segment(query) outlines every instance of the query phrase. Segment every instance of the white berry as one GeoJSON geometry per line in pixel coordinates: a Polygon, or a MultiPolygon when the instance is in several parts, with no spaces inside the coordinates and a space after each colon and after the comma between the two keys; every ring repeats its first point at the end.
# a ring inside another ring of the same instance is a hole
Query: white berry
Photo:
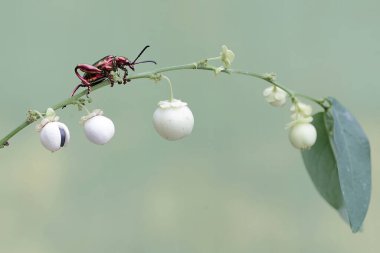
{"type": "Polygon", "coordinates": [[[40,133],[40,140],[43,146],[47,149],[53,152],[54,152],[65,146],[69,143],[70,138],[70,134],[68,129],[66,125],[60,122],[48,122],[41,128],[40,133]]]}
{"type": "Polygon", "coordinates": [[[174,99],[171,101],[163,101],[159,102],[158,107],[155,111],[153,115],[153,123],[154,127],[160,136],[168,140],[178,140],[187,136],[191,134],[194,124],[194,118],[192,113],[186,103],[179,100],[174,99]]]}
{"type": "Polygon", "coordinates": [[[317,137],[317,133],[315,128],[312,124],[308,123],[299,123],[292,126],[289,131],[289,139],[293,146],[298,149],[309,149],[311,146],[315,144],[317,137]]]}
{"type": "Polygon", "coordinates": [[[91,142],[99,145],[103,145],[110,141],[114,135],[115,131],[115,128],[113,122],[108,118],[104,116],[100,115],[96,115],[84,121],[84,130],[85,134],[89,141],[91,141],[91,142]]]}

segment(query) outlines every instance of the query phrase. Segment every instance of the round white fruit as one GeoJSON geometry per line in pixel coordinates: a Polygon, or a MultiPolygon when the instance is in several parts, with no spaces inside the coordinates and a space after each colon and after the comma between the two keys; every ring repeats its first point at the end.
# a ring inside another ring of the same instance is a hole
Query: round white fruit
{"type": "Polygon", "coordinates": [[[103,145],[110,141],[114,135],[115,131],[115,128],[113,122],[108,118],[104,116],[100,115],[95,116],[88,119],[84,122],[84,130],[85,134],[89,141],[91,141],[91,142],[99,145],[103,145]]]}
{"type": "Polygon", "coordinates": [[[313,145],[315,144],[317,137],[317,132],[315,128],[312,124],[308,123],[298,123],[291,127],[289,133],[289,139],[293,146],[298,149],[308,149],[313,145]]]}
{"type": "Polygon", "coordinates": [[[70,134],[68,129],[66,125],[60,122],[48,122],[50,123],[45,124],[40,131],[40,140],[43,146],[47,149],[53,152],[54,152],[65,146],[69,143],[70,138],[70,134]]]}
{"type": "Polygon", "coordinates": [[[186,103],[179,100],[175,100],[169,101],[161,101],[158,106],[153,115],[153,123],[154,127],[160,136],[168,140],[178,140],[187,136],[191,134],[194,124],[194,118],[192,113],[186,103]]]}

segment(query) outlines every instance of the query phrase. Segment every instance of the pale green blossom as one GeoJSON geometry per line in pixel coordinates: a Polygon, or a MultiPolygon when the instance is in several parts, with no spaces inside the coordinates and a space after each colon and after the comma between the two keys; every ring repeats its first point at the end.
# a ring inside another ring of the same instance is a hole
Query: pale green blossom
{"type": "Polygon", "coordinates": [[[228,46],[223,45],[222,48],[222,52],[220,54],[221,60],[226,68],[230,67],[235,57],[235,54],[231,50],[226,47],[228,46]]]}
{"type": "Polygon", "coordinates": [[[263,91],[263,95],[265,98],[267,102],[273,106],[278,107],[282,106],[286,103],[287,93],[283,90],[280,88],[274,85],[272,86],[267,88],[263,91]]]}

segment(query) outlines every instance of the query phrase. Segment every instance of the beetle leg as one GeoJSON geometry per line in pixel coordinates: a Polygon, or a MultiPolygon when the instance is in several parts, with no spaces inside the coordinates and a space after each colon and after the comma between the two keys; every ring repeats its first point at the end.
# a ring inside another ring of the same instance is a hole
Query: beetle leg
{"type": "Polygon", "coordinates": [[[113,87],[114,85],[114,79],[111,73],[109,72],[107,76],[107,77],[109,80],[111,85],[109,86],[113,87]]]}
{"type": "Polygon", "coordinates": [[[92,92],[92,86],[90,85],[91,86],[87,86],[87,94],[86,95],[88,99],[90,92],[91,90],[92,92]]]}
{"type": "Polygon", "coordinates": [[[85,79],[79,74],[78,69],[85,73],[92,74],[97,74],[102,73],[102,70],[101,70],[96,67],[92,65],[86,64],[78,64],[75,68],[75,73],[77,76],[82,82],[82,83],[77,86],[76,86],[71,95],[72,97],[78,89],[80,87],[87,87],[88,92],[87,93],[87,97],[88,95],[92,89],[91,85],[89,81],[85,79]]]}
{"type": "Polygon", "coordinates": [[[123,82],[120,78],[120,76],[119,69],[117,69],[116,73],[118,77],[117,79],[117,83],[120,84],[124,83],[123,82]]]}
{"type": "Polygon", "coordinates": [[[102,73],[102,70],[101,70],[96,67],[92,65],[86,64],[78,64],[75,68],[75,73],[85,86],[90,86],[90,83],[85,79],[78,73],[78,69],[85,73],[92,74],[98,74],[102,73]]]}
{"type": "Polygon", "coordinates": [[[107,78],[110,82],[110,86],[113,87],[114,85],[114,78],[111,72],[116,70],[117,68],[115,57],[112,57],[112,65],[106,65],[102,66],[103,72],[102,70],[102,75],[107,78]]]}
{"type": "Polygon", "coordinates": [[[125,67],[120,68],[124,71],[123,80],[123,84],[125,84],[129,81],[131,81],[127,79],[128,71],[126,67],[125,67]]]}
{"type": "Polygon", "coordinates": [[[82,87],[90,87],[92,86],[83,85],[82,83],[78,85],[74,88],[74,89],[71,94],[71,97],[74,96],[74,95],[79,88],[82,87]]]}

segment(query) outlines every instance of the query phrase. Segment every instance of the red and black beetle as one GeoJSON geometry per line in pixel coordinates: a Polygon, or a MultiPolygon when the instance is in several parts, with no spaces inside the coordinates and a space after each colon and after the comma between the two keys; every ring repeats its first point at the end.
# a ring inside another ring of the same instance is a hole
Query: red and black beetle
{"type": "Polygon", "coordinates": [[[128,73],[127,67],[134,71],[134,65],[142,63],[152,63],[156,64],[156,62],[151,60],[145,61],[136,62],[137,60],[142,54],[149,46],[147,44],[143,49],[138,55],[133,62],[130,62],[127,57],[121,56],[117,56],[109,55],[104,57],[96,62],[92,65],[86,64],[78,64],[75,68],[75,73],[81,81],[81,83],[75,87],[71,95],[72,97],[80,87],[85,87],[88,89],[88,93],[90,92],[92,87],[100,83],[106,79],[110,81],[112,87],[114,83],[113,77],[111,72],[116,72],[120,69],[125,72],[122,81],[118,81],[118,83],[126,84],[128,81],[127,77],[128,73]],[[85,73],[82,77],[78,72],[79,70],[85,73]]]}

